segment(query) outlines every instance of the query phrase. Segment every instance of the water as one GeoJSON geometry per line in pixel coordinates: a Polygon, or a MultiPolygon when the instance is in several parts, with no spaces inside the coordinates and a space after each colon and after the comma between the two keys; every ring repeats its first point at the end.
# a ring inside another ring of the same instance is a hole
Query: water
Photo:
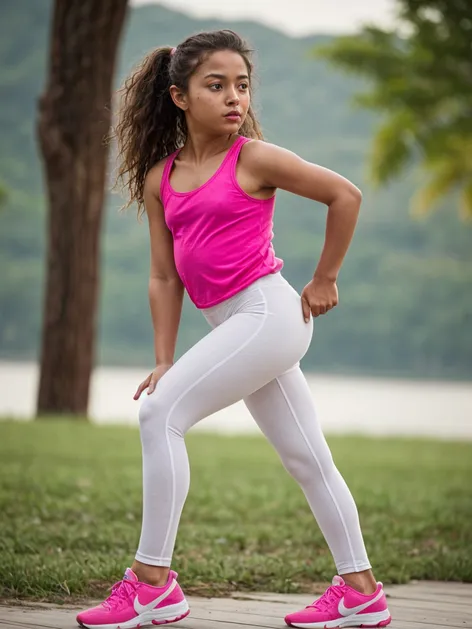
{"type": "MultiPolygon", "coordinates": [[[[326,433],[354,433],[372,435],[428,436],[446,439],[463,439],[472,440],[472,387],[470,383],[460,383],[437,381],[413,381],[382,378],[306,374],[318,411],[319,418],[326,433]]],[[[148,374],[148,369],[98,368],[93,374],[89,412],[93,421],[101,424],[114,423],[138,424],[139,403],[132,399],[138,385],[148,374]]],[[[30,419],[34,415],[39,372],[37,364],[31,363],[0,362],[0,416],[13,416],[19,419],[30,419]]],[[[224,433],[256,433],[260,431],[242,401],[203,420],[193,430],[208,430],[224,433]]]]}

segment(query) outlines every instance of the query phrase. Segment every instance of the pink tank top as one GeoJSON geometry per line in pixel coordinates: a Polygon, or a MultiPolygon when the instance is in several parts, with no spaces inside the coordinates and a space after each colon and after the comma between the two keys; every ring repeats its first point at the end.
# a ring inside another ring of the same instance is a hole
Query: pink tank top
{"type": "Polygon", "coordinates": [[[209,308],[231,297],[261,277],[279,271],[283,266],[283,261],[275,256],[272,244],[275,197],[265,200],[256,199],[244,192],[236,180],[235,170],[241,147],[250,139],[239,136],[228,152],[219,168],[208,181],[196,189],[189,192],[177,192],[172,188],[169,179],[174,160],[180,151],[173,152],[167,159],[163,173],[160,192],[165,214],[165,221],[173,236],[176,268],[192,302],[200,309],[209,308]]]}

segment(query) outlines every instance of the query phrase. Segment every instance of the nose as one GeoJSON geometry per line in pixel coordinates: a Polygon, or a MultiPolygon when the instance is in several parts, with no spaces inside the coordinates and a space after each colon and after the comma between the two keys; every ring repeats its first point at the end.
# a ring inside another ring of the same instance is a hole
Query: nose
{"type": "Polygon", "coordinates": [[[228,104],[236,105],[239,104],[239,97],[237,93],[233,88],[229,93],[227,97],[227,100],[228,104]]]}

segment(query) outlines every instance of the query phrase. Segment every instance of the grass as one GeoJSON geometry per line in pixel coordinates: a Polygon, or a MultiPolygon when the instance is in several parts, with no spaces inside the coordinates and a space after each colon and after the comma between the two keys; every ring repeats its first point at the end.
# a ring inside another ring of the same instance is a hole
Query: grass
{"type": "MultiPolygon", "coordinates": [[[[139,541],[141,513],[141,447],[138,429],[127,427],[102,427],[66,420],[46,420],[30,423],[0,421],[0,596],[60,602],[85,597],[100,597],[132,561],[139,541]]],[[[331,557],[298,485],[284,470],[275,453],[261,436],[226,437],[192,432],[187,437],[192,476],[190,491],[181,522],[172,566],[180,573],[180,583],[190,593],[222,595],[232,590],[292,592],[313,591],[313,583],[330,580],[335,570],[331,557]]],[[[385,582],[406,582],[412,578],[472,581],[472,444],[414,440],[333,437],[328,439],[337,463],[357,501],[366,544],[376,575],[385,582]]]]}

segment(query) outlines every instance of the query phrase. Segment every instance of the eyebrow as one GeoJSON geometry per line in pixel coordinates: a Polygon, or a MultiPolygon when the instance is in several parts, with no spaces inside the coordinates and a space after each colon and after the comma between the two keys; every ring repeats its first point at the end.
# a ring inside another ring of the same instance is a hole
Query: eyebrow
{"type": "MultiPolygon", "coordinates": [[[[210,77],[222,79],[226,79],[227,77],[226,75],[217,73],[209,73],[203,78],[210,78],[210,77]]],[[[237,79],[249,79],[248,75],[244,74],[242,74],[237,76],[237,79]]]]}

